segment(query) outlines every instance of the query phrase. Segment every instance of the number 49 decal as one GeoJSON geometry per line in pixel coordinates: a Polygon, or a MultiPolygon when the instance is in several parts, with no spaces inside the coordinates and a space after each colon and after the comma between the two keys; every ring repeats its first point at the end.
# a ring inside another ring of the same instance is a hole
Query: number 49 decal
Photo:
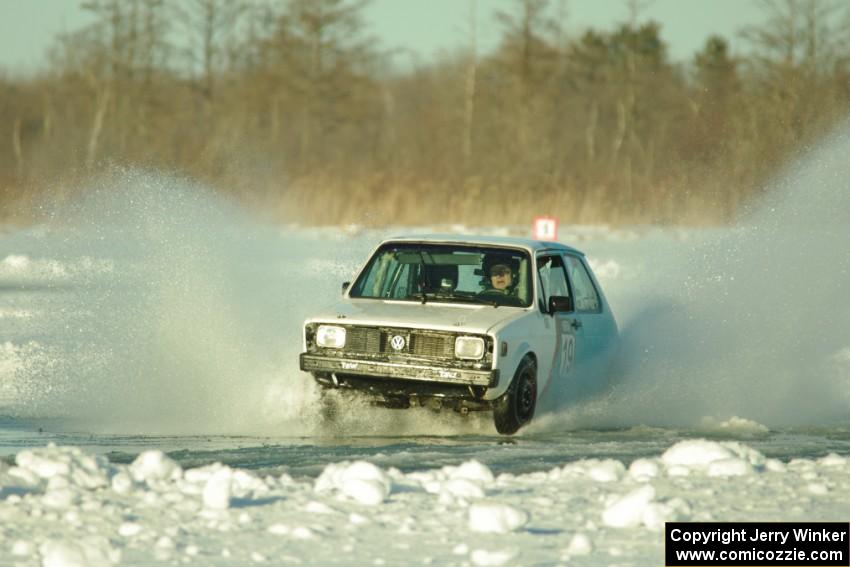
{"type": "Polygon", "coordinates": [[[575,352],[575,337],[572,335],[567,335],[564,339],[564,344],[561,353],[561,367],[563,372],[567,372],[571,367],[574,360],[575,352]]]}

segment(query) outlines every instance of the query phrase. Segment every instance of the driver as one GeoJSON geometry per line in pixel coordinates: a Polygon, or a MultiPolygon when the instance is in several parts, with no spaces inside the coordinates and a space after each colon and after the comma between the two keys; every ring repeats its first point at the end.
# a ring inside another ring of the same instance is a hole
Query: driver
{"type": "Polygon", "coordinates": [[[518,294],[517,284],[519,280],[512,260],[500,258],[494,260],[485,269],[484,278],[482,282],[484,289],[477,295],[482,299],[488,301],[494,301],[499,305],[520,305],[518,294]]]}
{"type": "Polygon", "coordinates": [[[497,263],[491,266],[488,274],[489,278],[489,290],[498,291],[506,294],[510,293],[512,287],[514,282],[513,272],[508,264],[502,263],[497,263]]]}

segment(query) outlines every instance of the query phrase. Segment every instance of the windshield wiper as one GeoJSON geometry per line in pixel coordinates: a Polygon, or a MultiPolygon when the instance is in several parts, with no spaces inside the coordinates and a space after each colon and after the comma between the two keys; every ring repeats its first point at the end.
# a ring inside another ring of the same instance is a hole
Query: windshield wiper
{"type": "Polygon", "coordinates": [[[500,304],[495,300],[489,300],[485,299],[475,296],[467,298],[462,298],[471,302],[494,306],[494,308],[498,308],[500,304]]]}
{"type": "Polygon", "coordinates": [[[423,295],[427,298],[428,302],[465,303],[482,304],[497,307],[502,306],[497,301],[484,299],[473,296],[464,296],[448,295],[437,292],[427,292],[409,296],[421,300],[423,295]]]}

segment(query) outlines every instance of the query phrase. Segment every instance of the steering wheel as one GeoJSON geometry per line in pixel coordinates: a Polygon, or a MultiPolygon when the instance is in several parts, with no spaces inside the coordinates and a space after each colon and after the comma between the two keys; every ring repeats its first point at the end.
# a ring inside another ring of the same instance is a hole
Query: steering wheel
{"type": "Polygon", "coordinates": [[[479,293],[477,297],[485,301],[491,301],[498,305],[507,306],[521,306],[522,304],[521,300],[517,297],[511,294],[507,294],[494,289],[487,289],[479,293]]]}
{"type": "Polygon", "coordinates": [[[490,299],[494,300],[501,299],[508,297],[508,295],[500,291],[493,289],[485,289],[477,294],[477,297],[486,299],[490,299]]]}

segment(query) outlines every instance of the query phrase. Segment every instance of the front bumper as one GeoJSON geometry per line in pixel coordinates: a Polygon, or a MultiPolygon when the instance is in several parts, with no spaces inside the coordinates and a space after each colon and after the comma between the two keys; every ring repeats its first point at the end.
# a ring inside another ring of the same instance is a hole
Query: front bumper
{"type": "Polygon", "coordinates": [[[414,380],[469,386],[497,387],[499,383],[499,370],[474,370],[396,363],[333,358],[305,353],[300,354],[300,367],[302,371],[335,373],[414,380]]]}

